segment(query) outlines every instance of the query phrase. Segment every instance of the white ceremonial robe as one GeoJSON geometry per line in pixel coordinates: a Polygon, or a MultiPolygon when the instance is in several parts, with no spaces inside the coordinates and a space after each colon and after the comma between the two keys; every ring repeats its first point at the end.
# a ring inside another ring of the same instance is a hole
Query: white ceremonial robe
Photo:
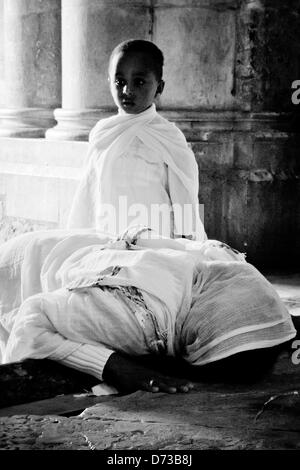
{"type": "Polygon", "coordinates": [[[175,125],[158,114],[154,104],[149,109],[137,115],[119,112],[118,115],[99,121],[90,133],[90,143],[85,172],[77,190],[68,223],[68,228],[93,228],[114,236],[123,232],[128,226],[143,225],[151,227],[158,233],[166,237],[189,236],[202,242],[207,238],[199,214],[198,192],[199,188],[198,175],[198,167],[194,154],[188,146],[184,135],[175,125]]]}

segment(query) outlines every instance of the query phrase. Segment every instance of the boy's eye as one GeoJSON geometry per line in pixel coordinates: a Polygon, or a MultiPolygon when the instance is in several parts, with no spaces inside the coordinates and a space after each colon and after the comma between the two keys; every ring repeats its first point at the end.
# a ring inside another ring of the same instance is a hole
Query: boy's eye
{"type": "Polygon", "coordinates": [[[125,85],[125,81],[122,79],[117,79],[115,80],[115,84],[117,87],[121,87],[125,85]]]}
{"type": "MultiPolygon", "coordinates": [[[[116,78],[114,82],[117,88],[122,88],[126,85],[126,81],[124,79],[120,78],[116,78]]],[[[145,84],[145,80],[143,79],[138,78],[134,80],[134,86],[139,87],[143,86],[145,84]]]]}

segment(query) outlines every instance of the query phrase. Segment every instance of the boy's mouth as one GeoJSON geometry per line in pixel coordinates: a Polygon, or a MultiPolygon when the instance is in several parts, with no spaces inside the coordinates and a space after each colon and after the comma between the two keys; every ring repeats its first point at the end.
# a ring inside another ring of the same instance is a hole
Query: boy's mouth
{"type": "Polygon", "coordinates": [[[135,105],[133,104],[135,104],[133,100],[127,99],[123,99],[122,101],[122,105],[126,107],[130,107],[135,105]]]}

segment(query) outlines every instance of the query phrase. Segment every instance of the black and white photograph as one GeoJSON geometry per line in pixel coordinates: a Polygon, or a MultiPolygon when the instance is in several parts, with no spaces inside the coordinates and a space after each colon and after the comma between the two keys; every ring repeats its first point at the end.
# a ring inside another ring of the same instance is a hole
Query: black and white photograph
{"type": "Polygon", "coordinates": [[[58,450],[95,450],[100,468],[201,468],[204,451],[246,456],[242,451],[300,451],[300,0],[0,0],[0,450],[33,451],[25,455],[55,455],[58,450]]]}

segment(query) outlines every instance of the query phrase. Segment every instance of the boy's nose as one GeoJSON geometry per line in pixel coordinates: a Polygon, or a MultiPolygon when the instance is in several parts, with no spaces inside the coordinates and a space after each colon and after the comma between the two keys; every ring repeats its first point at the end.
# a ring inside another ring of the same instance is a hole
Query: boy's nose
{"type": "Polygon", "coordinates": [[[133,94],[133,90],[131,85],[130,84],[126,84],[125,86],[124,84],[123,90],[123,94],[127,95],[128,96],[133,94]]]}

